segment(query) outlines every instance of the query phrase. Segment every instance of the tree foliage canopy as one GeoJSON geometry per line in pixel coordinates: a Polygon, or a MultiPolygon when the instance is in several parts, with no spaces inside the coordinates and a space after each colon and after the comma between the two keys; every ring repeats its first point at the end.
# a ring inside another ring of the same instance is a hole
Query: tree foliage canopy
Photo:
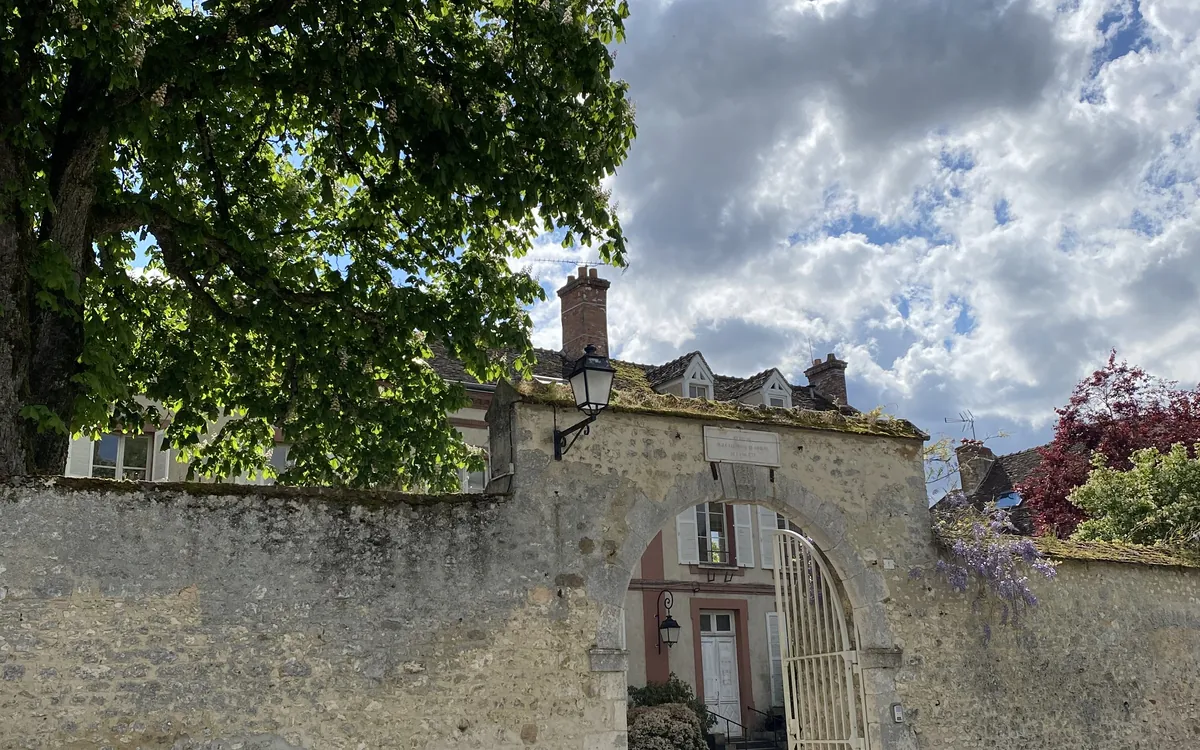
{"type": "Polygon", "coordinates": [[[68,434],[159,420],[139,396],[164,404],[171,416],[167,436],[204,474],[229,475],[261,466],[276,429],[284,430],[296,466],[285,479],[296,482],[445,485],[468,456],[445,416],[464,401],[461,389],[444,384],[425,363],[437,341],[481,379],[498,375],[497,350],[529,351],[527,305],[544,294],[537,282],[510,266],[546,230],[595,247],[607,262],[622,263],[625,239],[601,182],[623,159],[635,131],[624,84],[613,80],[609,43],[622,38],[626,2],[573,0],[0,0],[0,419],[0,474],[61,472],[68,434]],[[215,437],[204,432],[221,415],[229,418],[215,437]]]}
{"type": "Polygon", "coordinates": [[[1200,458],[1189,457],[1188,447],[1179,442],[1164,453],[1155,447],[1135,451],[1131,457],[1132,468],[1125,471],[1106,466],[1102,455],[1096,454],[1093,469],[1086,482],[1072,491],[1069,500],[1087,514],[1087,519],[1080,523],[1073,536],[1077,539],[1124,542],[1149,545],[1162,543],[1200,551],[1200,458]]]}
{"type": "Polygon", "coordinates": [[[1067,406],[1057,409],[1059,417],[1052,442],[1041,450],[1043,460],[1018,489],[1032,510],[1038,528],[1069,536],[1085,517],[1084,510],[1069,500],[1070,492],[1087,481],[1094,454],[1107,466],[1119,470],[1129,469],[1135,451],[1146,448],[1168,451],[1178,442],[1190,446],[1200,442],[1200,389],[1180,389],[1176,383],[1155,377],[1124,361],[1118,362],[1114,351],[1105,365],[1077,385],[1067,406]]]}

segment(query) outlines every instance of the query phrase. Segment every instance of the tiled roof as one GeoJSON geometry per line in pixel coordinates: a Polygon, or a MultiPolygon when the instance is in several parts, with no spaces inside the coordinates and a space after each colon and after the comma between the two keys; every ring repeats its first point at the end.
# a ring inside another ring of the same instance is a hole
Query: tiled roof
{"type": "Polygon", "coordinates": [[[985,502],[990,502],[1009,493],[1033,471],[1041,463],[1041,456],[1036,447],[1017,452],[996,457],[980,485],[972,494],[972,499],[981,499],[985,502]]]}
{"type": "Polygon", "coordinates": [[[745,379],[730,379],[733,380],[741,380],[738,384],[730,389],[730,398],[739,398],[762,388],[773,373],[776,372],[775,368],[770,368],[745,379]]]}
{"type": "Polygon", "coordinates": [[[1003,465],[1004,469],[1014,486],[1023,482],[1034,469],[1039,466],[1042,460],[1039,446],[1018,452],[997,457],[997,462],[1003,465]]]}
{"type": "Polygon", "coordinates": [[[858,411],[848,408],[842,409],[832,400],[822,395],[810,386],[792,385],[792,404],[794,408],[822,411],[842,410],[851,412],[858,411]]]}
{"type": "Polygon", "coordinates": [[[738,390],[740,386],[745,380],[732,376],[714,375],[714,399],[720,401],[732,400],[736,398],[733,393],[738,390]]]}
{"type": "MultiPolygon", "coordinates": [[[[1042,461],[1037,447],[996,457],[978,488],[970,495],[970,500],[977,505],[994,502],[998,499],[1014,491],[1017,485],[1025,479],[1042,461]]],[[[1029,508],[1023,503],[1010,512],[1013,523],[1022,534],[1032,534],[1032,519],[1029,508]]]]}
{"type": "Polygon", "coordinates": [[[682,377],[691,361],[696,356],[702,356],[697,350],[683,355],[660,366],[652,367],[646,373],[646,377],[653,388],[663,384],[682,377]]]}
{"type": "MultiPolygon", "coordinates": [[[[635,385],[630,378],[635,375],[644,374],[643,389],[647,383],[653,388],[682,377],[694,356],[704,357],[699,351],[688,353],[665,364],[656,366],[613,360],[612,364],[619,370],[615,386],[620,389],[635,385]]],[[[718,401],[733,401],[763,387],[776,368],[772,368],[747,378],[714,374],[714,399],[718,401]]],[[[462,363],[450,356],[439,342],[430,345],[434,355],[428,361],[433,370],[448,380],[477,385],[477,380],[468,374],[462,363]]],[[[792,385],[792,404],[794,408],[817,411],[839,411],[839,406],[807,385],[792,385]]],[[[559,352],[546,349],[534,349],[536,360],[533,368],[534,374],[545,377],[562,378],[570,364],[559,352]]],[[[502,356],[508,362],[515,360],[515,354],[503,351],[502,356]]]]}
{"type": "MultiPolygon", "coordinates": [[[[428,361],[432,369],[447,380],[469,384],[478,384],[479,381],[469,374],[463,364],[448,353],[442,344],[435,342],[430,347],[434,354],[428,361]]],[[[534,375],[556,378],[564,377],[565,360],[559,352],[546,349],[534,348],[535,360],[533,368],[534,375]]],[[[502,352],[501,355],[506,362],[511,363],[517,356],[511,352],[502,352]]]]}

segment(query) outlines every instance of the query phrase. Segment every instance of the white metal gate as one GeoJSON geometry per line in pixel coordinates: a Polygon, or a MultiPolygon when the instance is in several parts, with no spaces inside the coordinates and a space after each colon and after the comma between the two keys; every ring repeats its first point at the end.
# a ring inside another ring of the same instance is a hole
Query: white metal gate
{"type": "Polygon", "coordinates": [[[862,685],[854,645],[850,638],[843,606],[832,575],[821,556],[806,538],[789,530],[774,531],[776,607],[779,624],[785,714],[789,750],[867,750],[866,723],[863,712],[862,685]]]}

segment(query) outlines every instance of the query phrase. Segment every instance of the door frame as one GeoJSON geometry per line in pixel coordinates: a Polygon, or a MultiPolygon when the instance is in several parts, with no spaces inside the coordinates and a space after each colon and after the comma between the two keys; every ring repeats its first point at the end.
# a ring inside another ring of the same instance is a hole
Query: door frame
{"type": "Polygon", "coordinates": [[[753,706],[753,686],[751,680],[748,638],[748,601],[743,599],[701,598],[691,597],[690,602],[690,610],[693,638],[696,694],[699,701],[704,701],[704,687],[703,660],[700,627],[700,610],[733,611],[735,620],[734,627],[734,637],[739,687],[739,722],[751,729],[745,720],[747,706],[753,706]]]}

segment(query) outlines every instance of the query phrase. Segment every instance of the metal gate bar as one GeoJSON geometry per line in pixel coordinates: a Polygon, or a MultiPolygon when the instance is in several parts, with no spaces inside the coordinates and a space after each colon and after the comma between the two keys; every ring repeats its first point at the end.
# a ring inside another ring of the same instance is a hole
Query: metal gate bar
{"type": "Polygon", "coordinates": [[[867,750],[863,684],[856,674],[857,655],[849,635],[847,620],[833,576],[820,555],[807,539],[791,530],[774,531],[776,608],[778,614],[788,750],[805,750],[809,748],[830,748],[834,750],[867,750]]]}

